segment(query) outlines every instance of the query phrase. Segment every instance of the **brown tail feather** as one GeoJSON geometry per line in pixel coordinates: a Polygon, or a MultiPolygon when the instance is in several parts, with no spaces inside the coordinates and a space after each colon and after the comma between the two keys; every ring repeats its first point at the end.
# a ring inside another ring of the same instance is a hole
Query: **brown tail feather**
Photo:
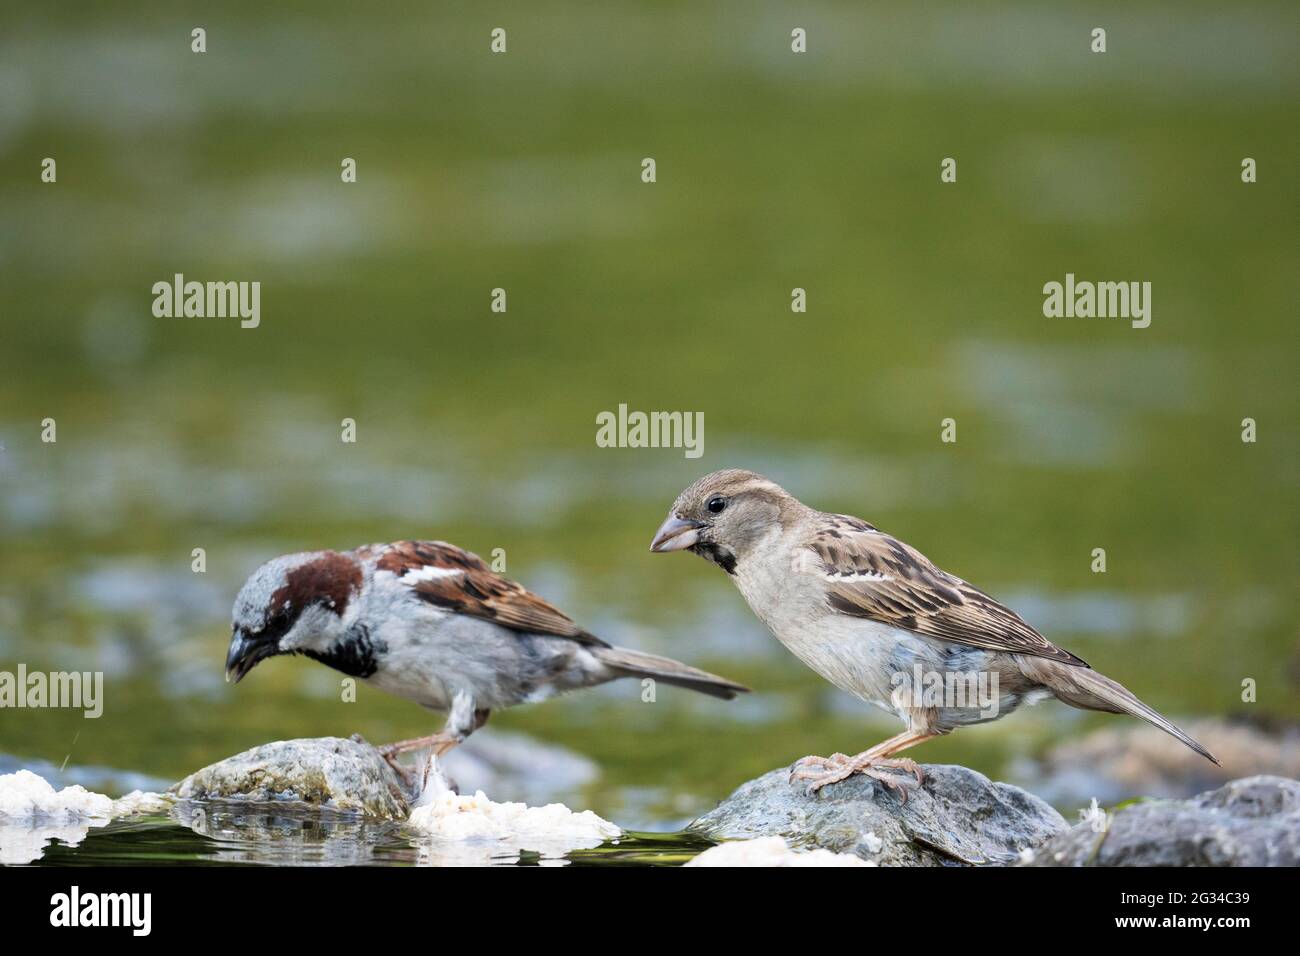
{"type": "Polygon", "coordinates": [[[682,687],[724,699],[733,699],[738,693],[750,691],[745,686],[665,657],[619,647],[592,647],[591,652],[620,676],[650,677],[668,684],[682,687]]]}
{"type": "Polygon", "coordinates": [[[1021,667],[1027,672],[1032,668],[1034,677],[1040,680],[1056,697],[1064,702],[1080,708],[1113,713],[1125,713],[1142,719],[1161,729],[1217,765],[1221,764],[1216,757],[1184,731],[1146,704],[1117,682],[1088,667],[1063,664],[1043,659],[1034,659],[1029,668],[1021,667]]]}

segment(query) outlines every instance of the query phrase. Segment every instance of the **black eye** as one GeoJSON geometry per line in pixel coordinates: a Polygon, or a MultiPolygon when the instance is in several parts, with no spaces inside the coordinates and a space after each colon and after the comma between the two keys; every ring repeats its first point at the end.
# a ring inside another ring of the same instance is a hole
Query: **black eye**
{"type": "Polygon", "coordinates": [[[720,496],[714,496],[707,501],[706,508],[710,513],[717,514],[723,511],[727,504],[727,500],[720,496]]]}
{"type": "Polygon", "coordinates": [[[277,639],[285,635],[291,628],[293,623],[287,610],[279,608],[268,619],[261,633],[262,639],[277,639]]]}

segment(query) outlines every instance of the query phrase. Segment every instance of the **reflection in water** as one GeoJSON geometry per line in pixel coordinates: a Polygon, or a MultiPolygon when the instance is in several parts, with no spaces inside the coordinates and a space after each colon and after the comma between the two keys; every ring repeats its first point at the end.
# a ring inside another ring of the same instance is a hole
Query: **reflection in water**
{"type": "Polygon", "coordinates": [[[380,862],[410,862],[412,853],[403,853],[397,824],[368,822],[356,816],[271,804],[252,804],[236,801],[181,801],[169,815],[174,821],[209,839],[209,858],[226,863],[298,865],[364,865],[380,862]]]}
{"type": "Polygon", "coordinates": [[[41,858],[47,846],[56,841],[72,848],[81,843],[92,828],[106,826],[114,817],[129,816],[144,812],[159,812],[170,804],[170,800],[155,794],[135,791],[116,801],[103,794],[90,791],[79,785],[71,785],[57,790],[45,779],[29,770],[21,769],[13,773],[0,775],[0,864],[26,864],[41,858]]]}
{"type": "Polygon", "coordinates": [[[536,851],[503,846],[496,841],[441,841],[418,835],[401,823],[372,823],[344,815],[324,813],[317,808],[242,804],[232,801],[179,802],[168,814],[116,821],[87,832],[75,828],[65,836],[49,827],[45,836],[66,843],[38,847],[25,858],[7,861],[100,866],[167,862],[212,863],[243,865],[411,865],[446,866],[599,864],[604,865],[680,865],[711,844],[691,834],[629,834],[562,854],[544,856],[536,851]]]}
{"type": "Polygon", "coordinates": [[[171,796],[134,792],[118,800],[75,785],[58,790],[34,772],[23,770],[0,776],[0,865],[35,863],[56,847],[55,862],[113,862],[124,836],[140,841],[146,832],[154,836],[142,855],[146,859],[166,851],[168,825],[178,825],[205,839],[200,848],[176,850],[188,856],[197,851],[210,862],[287,865],[365,865],[394,862],[427,865],[476,865],[513,864],[527,860],[544,865],[562,864],[570,851],[596,849],[608,840],[616,844],[622,835],[620,828],[588,811],[575,813],[558,803],[534,808],[521,803],[495,803],[479,791],[472,796],[458,796],[440,771],[430,775],[426,793],[415,805],[408,822],[376,822],[357,815],[295,801],[273,802],[239,799],[177,800],[171,796]],[[67,856],[96,828],[108,828],[106,844],[67,856]]]}
{"type": "MultiPolygon", "coordinates": [[[[93,825],[90,821],[56,823],[31,820],[21,823],[0,822],[0,865],[21,865],[41,860],[48,846],[57,842],[69,847],[76,847],[83,841],[93,825]]],[[[101,825],[107,825],[106,818],[101,825]]]]}

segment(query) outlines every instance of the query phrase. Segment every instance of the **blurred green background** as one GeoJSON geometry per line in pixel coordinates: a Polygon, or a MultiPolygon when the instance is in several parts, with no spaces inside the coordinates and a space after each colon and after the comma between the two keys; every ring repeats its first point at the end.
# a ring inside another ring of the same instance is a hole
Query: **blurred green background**
{"type": "MultiPolygon", "coordinates": [[[[482,554],[504,547],[510,573],[609,640],[670,654],[752,684],[757,694],[729,705],[664,688],[651,706],[632,682],[493,717],[493,722],[591,756],[603,775],[571,800],[628,825],[673,826],[756,774],[808,753],[855,752],[896,729],[806,670],[768,635],[718,569],[687,555],[650,556],[647,543],[679,489],[715,467],[760,469],[814,506],[861,515],[1019,609],[1031,623],[1175,718],[1253,709],[1294,718],[1297,704],[1297,160],[1298,17],[1294,4],[956,4],[910,7],[852,3],[142,4],[7,9],[0,58],[0,668],[104,670],[105,714],[0,711],[0,750],[24,759],[116,766],[169,779],[267,739],[360,732],[375,742],[432,731],[436,717],[364,687],[356,704],[340,703],[338,675],[303,659],[269,661],[236,689],[221,681],[230,603],[245,574],[273,554],[411,537],[442,537],[482,554]],[[1041,287],[1065,277],[1152,282],[1153,324],[1043,318],[1041,287]],[[260,280],[262,323],[152,317],[152,284],[180,272],[192,280],[260,280]],[[596,447],[595,416],[618,407],[705,413],[705,454],[596,447]],[[1108,29],[1108,53],[1088,52],[1092,27],[1108,29]],[[940,159],[957,158],[958,183],[939,183],[940,159]],[[508,54],[488,52],[495,26],[508,29],[508,54]],[[207,54],[189,52],[192,27],[207,28],[207,54]],[[58,160],[58,184],[38,181],[45,156],[58,160]],[[808,313],[791,313],[791,288],[808,289],[808,313]],[[809,53],[790,53],[794,26],[808,30],[809,53]],[[1258,680],[1259,704],[1240,703],[1244,677],[1258,680]],[[493,287],[508,290],[508,313],[489,312],[493,287]],[[1240,182],[1244,156],[1258,160],[1259,183],[1240,182]],[[357,444],[339,441],[341,418],[357,420],[357,444]],[[57,444],[40,443],[42,418],[57,419],[57,444]],[[342,158],[357,159],[358,182],[339,182],[342,158]],[[640,182],[641,158],[656,158],[658,182],[640,182]],[[939,442],[944,417],[957,419],[957,444],[939,442]],[[1108,573],[1090,573],[1094,547],[1107,549],[1108,573]],[[208,573],[190,572],[194,547],[207,549],[208,573]],[[1258,420],[1259,442],[1239,440],[1246,416],[1258,420]]],[[[917,757],[1002,773],[1010,760],[1112,720],[1049,704],[919,748],[917,757]]]]}

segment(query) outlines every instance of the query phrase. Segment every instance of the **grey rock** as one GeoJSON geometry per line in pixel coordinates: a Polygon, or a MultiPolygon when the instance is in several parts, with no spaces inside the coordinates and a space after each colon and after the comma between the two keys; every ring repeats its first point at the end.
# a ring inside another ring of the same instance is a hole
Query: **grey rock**
{"type": "Polygon", "coordinates": [[[1272,776],[1255,776],[1233,781],[1222,787],[1187,800],[1150,800],[1121,808],[1104,830],[1097,831],[1084,822],[1035,849],[1024,865],[1043,866],[1300,866],[1300,781],[1272,776]]]}
{"type": "Polygon", "coordinates": [[[1217,767],[1159,729],[1138,722],[1116,724],[1056,745],[1041,759],[1019,761],[1007,776],[1058,807],[1084,807],[1093,799],[1106,806],[1137,797],[1189,798],[1237,779],[1264,774],[1300,778],[1300,725],[1282,720],[1240,717],[1210,718],[1179,723],[1223,762],[1217,767]]]}
{"type": "Polygon", "coordinates": [[[285,804],[305,804],[317,808],[357,813],[374,820],[403,820],[409,815],[408,799],[400,780],[371,744],[352,739],[327,737],[279,741],[259,746],[199,770],[170,788],[178,798],[192,800],[227,799],[285,804]]]}
{"type": "Polygon", "coordinates": [[[924,785],[903,801],[900,795],[872,779],[857,775],[809,796],[805,782],[789,782],[789,767],[774,770],[741,786],[719,806],[690,824],[689,830],[717,841],[780,836],[796,848],[822,848],[836,852],[850,852],[883,866],[916,866],[1004,864],[1018,860],[1021,853],[1068,829],[1067,823],[1056,810],[1035,796],[1009,784],[997,783],[970,769],[954,765],[926,765],[924,785]]]}

